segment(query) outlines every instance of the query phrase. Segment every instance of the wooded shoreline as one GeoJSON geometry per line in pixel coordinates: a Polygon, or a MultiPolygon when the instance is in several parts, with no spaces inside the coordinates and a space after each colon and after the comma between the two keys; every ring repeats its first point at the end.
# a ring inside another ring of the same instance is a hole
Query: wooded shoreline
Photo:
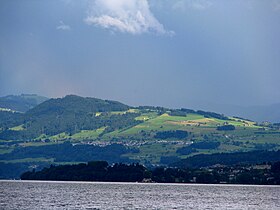
{"type": "Polygon", "coordinates": [[[142,165],[138,164],[125,164],[119,163],[110,165],[105,161],[93,161],[91,162],[73,165],[67,165],[51,166],[40,171],[35,171],[35,170],[26,172],[21,175],[21,180],[32,180],[67,181],[90,181],[113,182],[145,182],[168,183],[190,183],[213,184],[245,184],[268,185],[280,185],[280,162],[259,164],[255,165],[245,165],[227,166],[217,165],[212,167],[192,169],[185,169],[165,167],[159,167],[151,169],[148,169],[142,165]]]}

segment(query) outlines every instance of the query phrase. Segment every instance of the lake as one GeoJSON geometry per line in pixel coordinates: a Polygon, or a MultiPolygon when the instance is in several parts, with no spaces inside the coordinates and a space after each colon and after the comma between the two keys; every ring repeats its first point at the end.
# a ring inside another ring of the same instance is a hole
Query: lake
{"type": "Polygon", "coordinates": [[[189,184],[163,184],[153,183],[149,184],[139,183],[109,183],[87,182],[66,182],[32,181],[8,181],[2,180],[0,183],[0,209],[280,209],[280,186],[259,186],[237,185],[211,185],[189,184]]]}

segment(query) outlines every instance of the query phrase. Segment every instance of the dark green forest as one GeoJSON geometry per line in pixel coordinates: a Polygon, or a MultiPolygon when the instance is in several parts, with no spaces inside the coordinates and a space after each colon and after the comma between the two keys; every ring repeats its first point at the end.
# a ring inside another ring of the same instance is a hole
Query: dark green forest
{"type": "Polygon", "coordinates": [[[128,148],[123,145],[119,144],[113,144],[106,146],[100,147],[102,146],[86,145],[74,145],[70,142],[66,142],[62,144],[49,145],[38,147],[20,147],[16,148],[13,152],[6,154],[0,155],[0,159],[3,160],[24,159],[27,158],[42,158],[49,159],[54,158],[54,162],[86,162],[89,160],[106,160],[111,163],[116,162],[130,162],[129,158],[122,157],[123,154],[132,153],[136,153],[140,150],[128,148]]]}
{"type": "Polygon", "coordinates": [[[257,151],[246,152],[228,153],[206,154],[201,154],[197,155],[187,158],[175,163],[171,164],[171,166],[182,168],[197,168],[211,166],[218,164],[225,165],[246,164],[252,164],[260,162],[279,161],[280,155],[280,151],[266,151],[261,150],[257,151]]]}
{"type": "Polygon", "coordinates": [[[51,166],[35,172],[35,170],[26,172],[21,175],[21,180],[45,180],[68,181],[98,181],[121,182],[142,182],[175,183],[206,183],[211,184],[225,183],[236,184],[280,184],[280,162],[276,162],[271,164],[266,164],[264,168],[261,168],[262,165],[249,165],[226,167],[191,169],[168,168],[158,167],[153,169],[149,169],[139,164],[122,164],[124,163],[110,165],[105,161],[93,161],[86,164],[69,165],[51,166]]]}

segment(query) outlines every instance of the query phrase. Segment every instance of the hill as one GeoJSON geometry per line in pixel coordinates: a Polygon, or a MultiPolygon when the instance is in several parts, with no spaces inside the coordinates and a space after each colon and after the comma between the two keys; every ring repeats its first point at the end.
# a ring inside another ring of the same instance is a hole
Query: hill
{"type": "Polygon", "coordinates": [[[6,129],[0,133],[0,139],[10,140],[8,139],[17,140],[26,140],[38,138],[42,136],[53,136],[64,132],[70,135],[80,132],[82,130],[95,130],[101,128],[108,130],[120,129],[122,127],[134,125],[136,115],[132,113],[126,113],[122,115],[112,114],[110,113],[126,112],[129,108],[128,106],[118,102],[91,98],[86,98],[70,95],[63,98],[53,99],[46,101],[25,113],[23,117],[25,123],[17,125],[22,129],[6,129]],[[118,120],[121,116],[122,120],[118,120]]]}
{"type": "MultiPolygon", "coordinates": [[[[139,162],[147,166],[166,165],[200,155],[206,154],[246,152],[258,150],[280,150],[280,135],[279,124],[260,124],[246,119],[225,116],[217,113],[186,109],[171,109],[149,106],[133,107],[114,101],[70,95],[63,98],[50,99],[36,106],[25,113],[11,112],[4,112],[9,115],[0,115],[0,159],[1,167],[11,170],[12,167],[23,169],[17,164],[22,164],[25,168],[32,167],[38,168],[50,164],[78,163],[96,160],[104,160],[112,163],[117,161],[129,163],[134,162],[139,162]]],[[[9,177],[4,170],[4,177],[9,177]]]]}
{"type": "Polygon", "coordinates": [[[0,97],[0,111],[2,108],[2,111],[9,111],[9,109],[12,113],[13,111],[20,112],[25,112],[31,109],[37,105],[47,100],[48,100],[48,98],[34,94],[22,94],[20,95],[7,95],[9,96],[0,97]]]}
{"type": "Polygon", "coordinates": [[[74,95],[68,95],[63,98],[51,99],[46,101],[33,109],[28,111],[27,115],[39,116],[39,117],[43,114],[50,114],[54,113],[59,114],[62,112],[73,112],[77,113],[81,112],[90,113],[102,112],[119,111],[126,111],[130,107],[119,102],[107,100],[103,100],[99,99],[86,97],[86,98],[74,95]]]}

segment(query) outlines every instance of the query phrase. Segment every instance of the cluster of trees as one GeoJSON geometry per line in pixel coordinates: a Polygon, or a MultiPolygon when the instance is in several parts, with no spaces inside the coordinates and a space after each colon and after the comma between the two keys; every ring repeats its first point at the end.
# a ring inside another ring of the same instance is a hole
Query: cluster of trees
{"type": "Polygon", "coordinates": [[[217,141],[202,141],[198,142],[195,142],[188,146],[195,149],[215,149],[219,147],[221,143],[217,141]]]}
{"type": "Polygon", "coordinates": [[[192,153],[198,152],[197,148],[198,149],[215,149],[219,147],[221,143],[216,141],[201,141],[199,142],[195,142],[187,146],[177,149],[176,153],[182,155],[188,155],[192,153]]]}
{"type": "Polygon", "coordinates": [[[170,115],[173,116],[179,116],[186,117],[187,114],[197,114],[202,115],[207,118],[214,118],[224,120],[229,120],[229,118],[221,114],[220,114],[213,112],[208,112],[199,110],[197,111],[190,109],[180,108],[182,109],[172,109],[168,110],[170,115]]]}
{"type": "Polygon", "coordinates": [[[184,139],[188,137],[188,133],[189,132],[180,130],[176,130],[174,131],[165,131],[157,132],[154,137],[157,139],[168,139],[172,138],[177,139],[184,139]]]}
{"type": "Polygon", "coordinates": [[[162,107],[156,106],[138,106],[140,107],[135,107],[140,110],[141,110],[142,113],[152,112],[156,112],[160,115],[166,113],[168,111],[170,111],[170,109],[162,107]]]}
{"type": "Polygon", "coordinates": [[[75,181],[101,181],[124,182],[141,182],[144,178],[149,177],[148,170],[143,166],[139,164],[129,164],[129,165],[121,163],[110,166],[106,161],[93,161],[86,164],[83,163],[75,165],[69,165],[51,166],[35,173],[35,169],[31,172],[26,172],[22,174],[20,178],[23,180],[51,180],[70,181],[68,180],[75,181]]]}
{"type": "Polygon", "coordinates": [[[195,113],[202,115],[207,118],[215,118],[223,120],[229,120],[229,118],[221,114],[220,114],[213,112],[207,112],[199,110],[195,113]]]}
{"type": "Polygon", "coordinates": [[[170,110],[170,116],[179,116],[186,117],[187,114],[196,113],[194,110],[182,108],[180,109],[178,109],[170,110]]]}
{"type": "Polygon", "coordinates": [[[280,161],[269,165],[272,168],[257,169],[251,165],[228,167],[202,168],[196,169],[164,168],[160,167],[150,170],[139,164],[115,164],[111,166],[105,161],[93,161],[86,164],[68,165],[52,166],[36,172],[35,170],[26,172],[21,175],[21,180],[48,180],[71,181],[100,181],[123,182],[140,182],[145,179],[153,182],[166,183],[221,183],[244,184],[280,184],[280,161]]]}
{"type": "Polygon", "coordinates": [[[235,126],[233,125],[225,125],[221,126],[218,126],[217,129],[219,131],[230,131],[235,130],[235,126]]]}

